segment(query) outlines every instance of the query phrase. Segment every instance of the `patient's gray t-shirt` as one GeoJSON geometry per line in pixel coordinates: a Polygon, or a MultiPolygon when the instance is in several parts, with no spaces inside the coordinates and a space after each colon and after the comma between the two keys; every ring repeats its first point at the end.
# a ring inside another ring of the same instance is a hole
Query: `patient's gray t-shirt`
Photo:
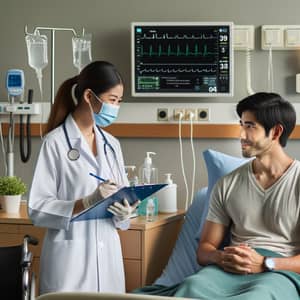
{"type": "Polygon", "coordinates": [[[207,220],[227,226],[231,224],[232,244],[248,243],[252,248],[263,248],[277,252],[285,256],[292,256],[300,253],[300,162],[295,160],[282,176],[270,187],[266,189],[262,188],[258,183],[253,173],[252,166],[252,162],[247,163],[222,178],[217,182],[212,191],[209,210],[207,220]]]}

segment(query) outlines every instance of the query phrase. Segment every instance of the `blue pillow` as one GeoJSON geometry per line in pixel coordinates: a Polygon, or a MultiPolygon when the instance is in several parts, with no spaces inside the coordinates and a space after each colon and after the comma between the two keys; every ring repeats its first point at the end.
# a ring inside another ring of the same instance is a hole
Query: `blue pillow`
{"type": "MultiPolygon", "coordinates": [[[[202,219],[198,230],[195,237],[198,242],[202,231],[203,226],[206,220],[206,216],[208,212],[210,196],[212,189],[217,181],[222,177],[239,167],[248,161],[248,159],[240,158],[228,155],[214,150],[208,149],[203,152],[203,155],[208,175],[208,185],[206,199],[207,197],[207,204],[205,207],[205,218],[202,219]]],[[[228,234],[222,244],[221,248],[229,242],[230,238],[229,234],[228,234]]]]}
{"type": "Polygon", "coordinates": [[[207,170],[208,176],[208,185],[207,194],[209,197],[213,187],[218,180],[225,175],[244,164],[248,161],[248,159],[231,156],[214,150],[208,149],[203,152],[203,155],[207,170]]]}

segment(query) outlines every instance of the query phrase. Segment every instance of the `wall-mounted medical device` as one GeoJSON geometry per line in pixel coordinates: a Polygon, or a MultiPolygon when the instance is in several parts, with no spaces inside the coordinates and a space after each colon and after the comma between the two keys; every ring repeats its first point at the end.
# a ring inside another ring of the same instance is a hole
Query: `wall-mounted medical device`
{"type": "Polygon", "coordinates": [[[159,23],[149,22],[140,23],[134,22],[131,26],[132,58],[132,95],[142,97],[206,97],[233,96],[233,23],[229,22],[163,22],[159,23]]]}
{"type": "Polygon", "coordinates": [[[24,74],[23,70],[17,69],[11,69],[7,71],[6,76],[6,88],[9,96],[19,96],[23,94],[25,82],[24,78],[24,74]]]}
{"type": "Polygon", "coordinates": [[[14,157],[15,123],[15,116],[18,115],[19,119],[19,130],[20,136],[19,140],[20,144],[20,153],[22,161],[26,162],[30,159],[31,153],[31,144],[30,121],[31,115],[38,114],[40,113],[40,103],[32,103],[33,94],[33,90],[28,90],[28,96],[27,103],[24,102],[23,96],[25,88],[25,78],[23,70],[19,69],[9,69],[6,74],[6,79],[5,83],[8,95],[8,103],[0,102],[0,115],[3,115],[3,119],[7,118],[9,123],[8,126],[7,143],[6,150],[4,143],[1,120],[0,125],[0,143],[3,154],[5,157],[4,163],[5,175],[10,176],[14,176],[14,157]],[[26,115],[27,121],[23,124],[23,116],[26,115]]]}
{"type": "Polygon", "coordinates": [[[17,115],[32,115],[40,113],[40,103],[25,103],[21,101],[17,103],[14,100],[15,97],[21,98],[23,96],[25,85],[25,80],[24,71],[20,69],[9,69],[6,74],[6,88],[8,95],[10,101],[6,103],[4,102],[0,102],[0,114],[9,114],[11,113],[17,115]]]}
{"type": "Polygon", "coordinates": [[[10,103],[0,102],[0,114],[7,114],[12,113],[16,115],[36,115],[41,113],[41,104],[39,103],[13,103],[15,104],[10,103]]]}

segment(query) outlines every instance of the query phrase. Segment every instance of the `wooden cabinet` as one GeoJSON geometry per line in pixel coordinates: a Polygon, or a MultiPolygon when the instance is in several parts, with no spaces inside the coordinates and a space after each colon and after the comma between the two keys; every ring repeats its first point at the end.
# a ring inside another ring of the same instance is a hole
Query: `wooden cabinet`
{"type": "Polygon", "coordinates": [[[145,217],[140,216],[136,218],[132,219],[130,229],[126,231],[119,231],[121,241],[125,270],[126,290],[130,291],[138,287],[152,284],[156,278],[158,278],[166,264],[174,246],[179,232],[184,219],[184,211],[178,211],[177,213],[169,214],[159,214],[154,222],[146,222],[145,217]]]}
{"type": "MultiPolygon", "coordinates": [[[[126,286],[126,290],[130,291],[135,288],[150,284],[160,275],[167,262],[184,219],[184,211],[178,211],[177,213],[169,214],[159,214],[154,222],[146,222],[145,217],[142,216],[132,219],[130,229],[126,231],[119,231],[124,262],[126,286]]],[[[43,238],[45,233],[45,229],[33,226],[27,215],[26,209],[26,205],[22,204],[20,214],[10,214],[0,213],[0,247],[5,246],[9,246],[22,244],[24,235],[28,234],[34,236],[39,239],[39,246],[30,246],[30,250],[33,254],[33,258],[32,269],[37,276],[39,272],[39,265],[40,255],[43,238]]],[[[38,275],[37,277],[37,287],[38,285],[38,275]]]]}

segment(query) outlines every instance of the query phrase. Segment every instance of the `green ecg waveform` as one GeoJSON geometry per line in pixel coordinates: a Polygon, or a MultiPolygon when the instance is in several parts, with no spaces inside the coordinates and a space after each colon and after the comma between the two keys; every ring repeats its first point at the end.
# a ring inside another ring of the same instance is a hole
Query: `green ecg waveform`
{"type": "Polygon", "coordinates": [[[164,56],[203,56],[203,57],[217,54],[217,52],[209,52],[206,45],[203,46],[203,50],[201,52],[199,45],[197,44],[194,45],[193,49],[190,49],[190,47],[187,43],[184,48],[179,46],[181,45],[176,45],[175,49],[172,50],[171,44],[170,46],[169,44],[164,52],[162,45],[158,45],[157,51],[155,51],[152,45],[149,46],[149,50],[144,52],[144,48],[142,44],[141,47],[141,56],[151,56],[149,57],[155,56],[159,56],[157,57],[164,56]]]}

